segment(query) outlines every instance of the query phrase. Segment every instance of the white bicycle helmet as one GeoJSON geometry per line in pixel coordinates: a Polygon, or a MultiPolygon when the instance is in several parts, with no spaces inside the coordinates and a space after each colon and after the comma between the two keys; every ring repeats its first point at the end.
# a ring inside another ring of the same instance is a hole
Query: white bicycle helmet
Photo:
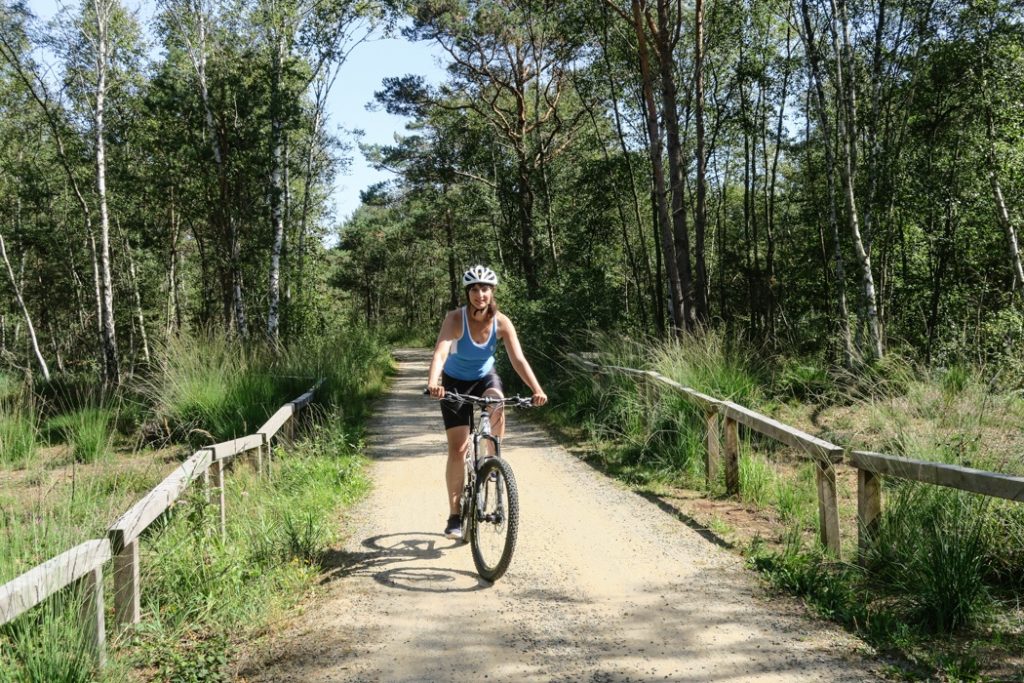
{"type": "Polygon", "coordinates": [[[480,283],[495,286],[498,284],[498,278],[495,272],[489,268],[482,265],[475,265],[467,270],[463,275],[462,281],[463,287],[468,287],[474,284],[480,283]]]}

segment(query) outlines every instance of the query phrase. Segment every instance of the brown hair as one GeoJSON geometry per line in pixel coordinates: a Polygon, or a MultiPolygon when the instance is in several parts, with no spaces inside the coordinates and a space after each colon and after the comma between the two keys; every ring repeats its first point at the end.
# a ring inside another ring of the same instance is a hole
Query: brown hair
{"type": "MultiPolygon", "coordinates": [[[[489,323],[494,319],[498,312],[498,306],[494,295],[495,287],[490,284],[492,293],[491,301],[485,309],[484,320],[489,323]]],[[[472,287],[478,284],[487,284],[485,283],[474,283],[465,287],[464,290],[465,297],[467,304],[467,312],[472,313],[472,307],[469,300],[469,293],[472,287]]]]}

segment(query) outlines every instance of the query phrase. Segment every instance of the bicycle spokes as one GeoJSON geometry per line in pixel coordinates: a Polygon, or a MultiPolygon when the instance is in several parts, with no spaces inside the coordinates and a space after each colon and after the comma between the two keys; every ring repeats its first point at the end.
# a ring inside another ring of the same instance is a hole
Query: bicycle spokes
{"type": "Polygon", "coordinates": [[[484,462],[481,466],[477,482],[477,503],[475,531],[472,543],[474,563],[483,578],[493,581],[500,577],[508,567],[515,545],[518,527],[518,495],[511,469],[506,462],[498,458],[492,458],[484,462]]]}

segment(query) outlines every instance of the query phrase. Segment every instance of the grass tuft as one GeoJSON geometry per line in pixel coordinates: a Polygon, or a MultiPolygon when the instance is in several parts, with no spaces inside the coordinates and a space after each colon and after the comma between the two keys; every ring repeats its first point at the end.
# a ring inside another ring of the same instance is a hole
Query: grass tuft
{"type": "Polygon", "coordinates": [[[16,411],[5,415],[0,415],[0,466],[18,468],[23,468],[31,464],[37,450],[37,431],[35,422],[29,414],[20,414],[16,411]]]}

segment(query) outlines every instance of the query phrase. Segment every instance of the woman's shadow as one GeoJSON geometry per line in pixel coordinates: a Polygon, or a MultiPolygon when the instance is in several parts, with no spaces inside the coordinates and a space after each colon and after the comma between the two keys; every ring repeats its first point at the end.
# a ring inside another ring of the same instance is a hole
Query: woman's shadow
{"type": "Polygon", "coordinates": [[[352,551],[330,548],[321,559],[323,573],[321,585],[352,576],[371,576],[378,584],[411,592],[468,592],[489,588],[492,584],[474,573],[437,565],[436,561],[442,559],[447,551],[462,551],[463,542],[449,539],[440,534],[421,532],[407,532],[372,536],[363,540],[361,546],[366,550],[352,551]],[[436,562],[430,565],[410,564],[408,563],[436,562]]]}

